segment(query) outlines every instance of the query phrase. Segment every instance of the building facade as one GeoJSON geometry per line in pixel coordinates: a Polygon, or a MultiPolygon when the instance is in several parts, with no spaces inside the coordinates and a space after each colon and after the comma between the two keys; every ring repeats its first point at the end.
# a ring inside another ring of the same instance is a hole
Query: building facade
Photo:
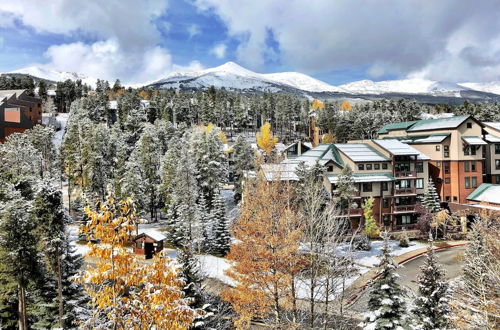
{"type": "Polygon", "coordinates": [[[488,143],[483,139],[485,126],[470,115],[399,123],[386,125],[379,132],[379,139],[396,139],[410,145],[430,158],[429,165],[429,175],[431,176],[442,201],[458,203],[467,203],[467,197],[484,182],[486,177],[485,160],[488,143]]]}
{"type": "Polygon", "coordinates": [[[2,90],[0,93],[0,142],[4,142],[6,137],[17,132],[22,132],[33,127],[35,125],[42,123],[42,103],[41,99],[28,96],[25,90],[2,90]]]}

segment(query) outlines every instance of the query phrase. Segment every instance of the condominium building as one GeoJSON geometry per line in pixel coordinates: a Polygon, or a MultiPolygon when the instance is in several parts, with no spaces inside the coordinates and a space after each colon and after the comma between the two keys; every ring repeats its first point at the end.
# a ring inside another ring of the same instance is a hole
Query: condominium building
{"type": "Polygon", "coordinates": [[[32,128],[34,125],[41,124],[42,120],[42,107],[40,99],[28,96],[25,90],[0,90],[0,142],[4,142],[6,137],[16,132],[23,132],[24,130],[32,128]]]}
{"type": "Polygon", "coordinates": [[[500,123],[496,122],[483,122],[484,126],[484,140],[488,142],[488,145],[485,149],[484,158],[485,156],[485,179],[484,181],[489,183],[500,184],[500,123]]]}
{"type": "Polygon", "coordinates": [[[414,148],[397,140],[368,140],[342,144],[322,144],[292,159],[288,159],[278,164],[266,164],[262,166],[262,171],[268,181],[274,180],[297,181],[296,169],[299,163],[303,162],[307,165],[311,166],[317,163],[325,167],[324,184],[328,192],[334,197],[337,193],[337,186],[339,175],[344,167],[349,166],[352,170],[356,191],[352,197],[354,206],[348,213],[353,230],[363,224],[363,215],[361,207],[364,201],[371,196],[374,200],[373,214],[379,225],[394,230],[413,227],[416,222],[415,206],[419,195],[423,194],[428,182],[428,162],[429,158],[414,148]]]}
{"type": "Polygon", "coordinates": [[[467,203],[467,197],[478,187],[483,183],[483,167],[488,143],[483,139],[485,126],[470,115],[397,123],[387,125],[378,131],[380,139],[396,139],[410,145],[430,158],[429,165],[429,175],[432,177],[442,201],[461,203],[467,203]]]}

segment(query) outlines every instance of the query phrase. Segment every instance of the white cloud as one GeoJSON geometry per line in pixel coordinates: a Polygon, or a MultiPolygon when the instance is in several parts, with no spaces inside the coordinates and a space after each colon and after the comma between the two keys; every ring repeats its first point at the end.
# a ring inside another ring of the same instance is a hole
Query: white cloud
{"type": "MultiPolygon", "coordinates": [[[[49,62],[41,65],[47,68],[63,71],[70,71],[82,73],[92,77],[111,80],[119,78],[125,83],[135,83],[155,80],[174,70],[184,69],[189,70],[201,68],[200,62],[193,62],[185,66],[180,66],[172,62],[172,57],[168,50],[159,46],[161,35],[154,21],[167,10],[168,0],[88,0],[84,1],[54,0],[43,2],[36,0],[1,0],[0,5],[0,18],[4,17],[19,20],[25,25],[31,27],[38,33],[52,33],[73,36],[85,36],[99,41],[88,43],[78,42],[54,45],[48,48],[44,55],[49,62]]],[[[162,22],[159,28],[165,32],[171,26],[166,22],[162,22]]]]}
{"type": "Polygon", "coordinates": [[[268,43],[270,32],[278,45],[280,63],[298,70],[310,73],[363,68],[367,74],[376,77],[385,74],[405,76],[428,68],[427,76],[451,63],[456,63],[439,74],[445,79],[463,77],[471,73],[472,68],[478,69],[477,79],[484,80],[495,76],[500,80],[500,72],[497,68],[488,74],[487,65],[499,57],[496,52],[487,52],[489,57],[471,56],[485,50],[500,36],[500,6],[494,1],[477,2],[465,0],[415,1],[386,0],[382,3],[378,1],[330,0],[286,0],[264,1],[196,0],[195,4],[201,11],[214,12],[224,22],[230,36],[240,41],[235,53],[241,63],[254,69],[262,67],[273,48],[268,43]],[[476,45],[477,51],[463,52],[465,48],[476,45]]]}
{"type": "Polygon", "coordinates": [[[0,47],[3,47],[4,43],[4,39],[1,35],[0,37],[0,47]]]}
{"type": "Polygon", "coordinates": [[[198,25],[196,24],[192,24],[188,26],[187,31],[189,35],[190,39],[191,38],[201,33],[201,31],[198,25]]]}
{"type": "Polygon", "coordinates": [[[210,53],[214,55],[219,59],[223,59],[225,57],[227,48],[228,47],[224,44],[222,43],[217,45],[210,50],[210,53]]]}

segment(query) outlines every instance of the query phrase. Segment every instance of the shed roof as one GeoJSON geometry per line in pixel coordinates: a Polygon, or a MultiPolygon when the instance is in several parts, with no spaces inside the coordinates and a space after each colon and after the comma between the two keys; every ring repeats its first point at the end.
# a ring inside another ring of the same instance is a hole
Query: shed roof
{"type": "Polygon", "coordinates": [[[430,158],[416,149],[411,146],[396,139],[379,139],[373,141],[387,151],[393,155],[399,156],[406,155],[417,155],[417,159],[424,160],[430,160],[430,158]]]}
{"type": "Polygon", "coordinates": [[[483,122],[484,125],[488,127],[490,127],[498,131],[500,131],[500,122],[483,122]]]}
{"type": "Polygon", "coordinates": [[[443,142],[445,139],[451,135],[451,133],[435,133],[437,134],[423,135],[416,135],[400,137],[392,137],[401,141],[402,142],[409,144],[434,144],[443,142]]]}
{"type": "Polygon", "coordinates": [[[335,147],[339,150],[354,162],[379,161],[389,161],[390,159],[385,156],[377,151],[369,145],[364,143],[350,143],[346,144],[335,144],[335,147]]]}
{"type": "Polygon", "coordinates": [[[484,202],[496,204],[500,204],[500,184],[491,184],[483,183],[467,197],[467,200],[472,201],[484,202]]]}
{"type": "Polygon", "coordinates": [[[486,136],[485,134],[485,139],[487,142],[494,143],[500,143],[500,137],[499,137],[491,134],[487,134],[486,136]]]}
{"type": "Polygon", "coordinates": [[[487,145],[487,141],[486,143],[481,137],[475,136],[465,136],[461,138],[469,145],[487,145]]]}
{"type": "MultiPolygon", "coordinates": [[[[389,182],[397,180],[389,173],[367,173],[359,174],[355,173],[354,175],[353,173],[353,179],[355,183],[359,183],[380,182],[389,182]]],[[[328,174],[326,175],[329,181],[334,184],[337,183],[339,175],[333,174],[328,174]]]]}
{"type": "Polygon", "coordinates": [[[387,124],[378,131],[379,134],[386,134],[392,130],[404,130],[408,132],[414,132],[430,130],[443,129],[449,129],[456,128],[463,123],[463,122],[471,117],[470,115],[463,115],[462,116],[458,116],[421,120],[387,124]]]}

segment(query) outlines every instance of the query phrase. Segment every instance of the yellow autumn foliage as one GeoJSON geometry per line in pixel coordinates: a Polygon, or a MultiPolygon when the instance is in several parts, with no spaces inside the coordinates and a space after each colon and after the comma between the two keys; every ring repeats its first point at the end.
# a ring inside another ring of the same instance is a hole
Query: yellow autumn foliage
{"type": "MultiPolygon", "coordinates": [[[[189,300],[183,297],[183,282],[177,278],[177,272],[176,268],[169,258],[155,257],[152,264],[141,263],[135,255],[126,246],[137,229],[138,221],[134,204],[130,199],[118,201],[109,196],[105,202],[98,204],[93,211],[87,206],[85,210],[89,220],[80,230],[90,239],[98,240],[98,244],[89,243],[90,251],[88,255],[93,262],[77,280],[85,285],[85,289],[90,297],[95,319],[104,318],[110,321],[116,329],[188,329],[198,313],[189,307],[189,300]]],[[[92,327],[92,324],[85,324],[85,327],[92,327]]]]}
{"type": "Polygon", "coordinates": [[[260,129],[260,133],[257,133],[256,138],[258,147],[259,146],[268,156],[272,153],[274,147],[278,141],[278,138],[273,136],[273,134],[271,130],[271,126],[269,122],[266,122],[260,129]]]}
{"type": "Polygon", "coordinates": [[[324,103],[316,99],[314,99],[311,105],[311,110],[323,110],[324,108],[324,103]]]}
{"type": "Polygon", "coordinates": [[[331,133],[327,133],[323,135],[322,138],[321,142],[324,143],[335,143],[336,141],[336,140],[335,136],[331,133]]]}
{"type": "Polygon", "coordinates": [[[343,111],[351,111],[352,109],[351,105],[350,105],[349,101],[346,100],[342,102],[340,108],[343,111]]]}

